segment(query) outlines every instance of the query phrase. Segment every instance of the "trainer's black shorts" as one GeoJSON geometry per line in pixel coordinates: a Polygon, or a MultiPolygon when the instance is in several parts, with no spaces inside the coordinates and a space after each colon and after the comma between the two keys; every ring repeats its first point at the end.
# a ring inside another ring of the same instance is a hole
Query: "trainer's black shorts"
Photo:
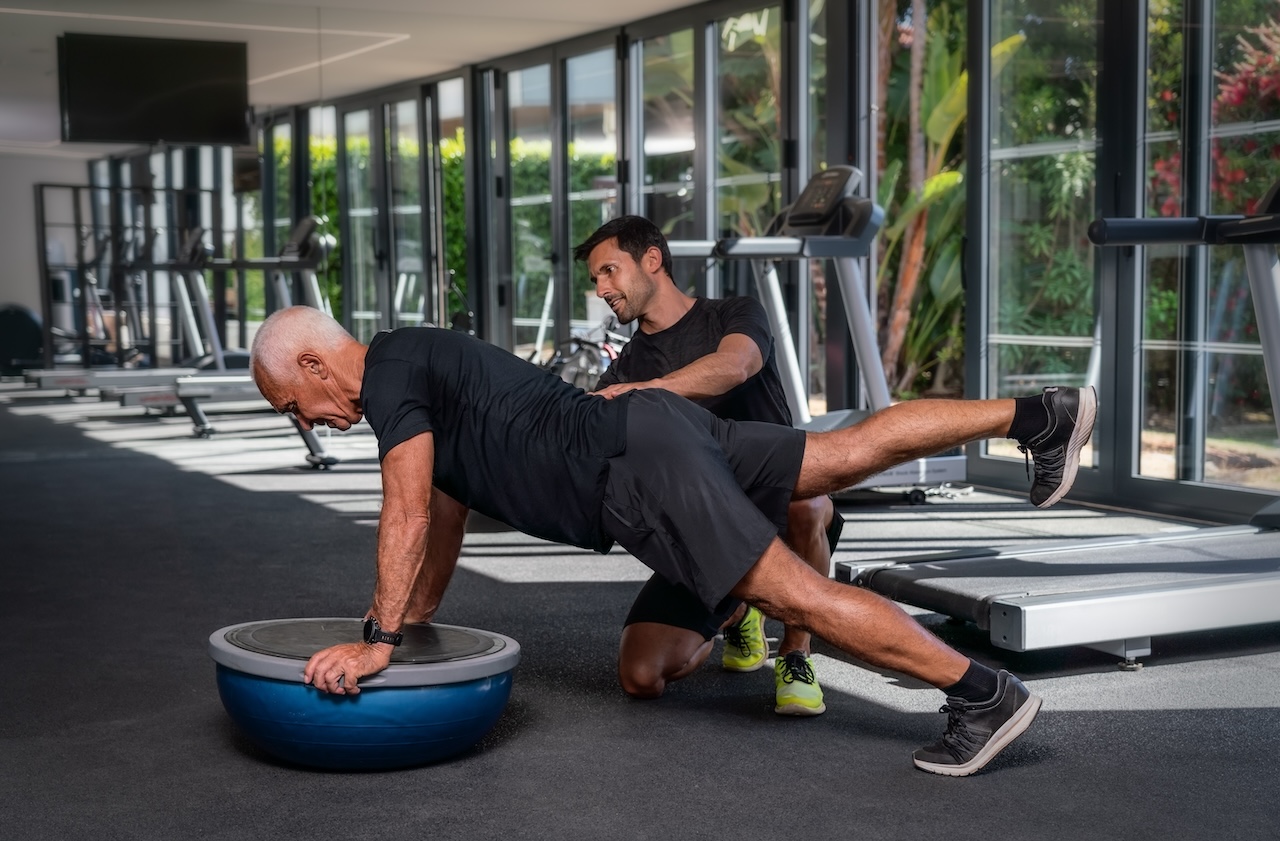
{"type": "MultiPolygon", "coordinates": [[[[717,612],[708,610],[695,595],[683,586],[670,583],[660,575],[654,573],[641,589],[626,618],[623,626],[643,622],[656,623],[684,629],[700,634],[705,641],[715,636],[740,603],[735,599],[727,599],[717,612]]],[[[837,510],[827,530],[828,545],[833,554],[843,530],[844,520],[837,510]]]]}
{"type": "Polygon", "coordinates": [[[665,391],[648,389],[629,393],[626,452],[610,459],[603,501],[603,526],[609,536],[669,582],[687,588],[710,613],[722,613],[730,591],[763,554],[770,542],[786,528],[788,507],[799,473],[805,446],[805,432],[776,424],[722,420],[696,404],[665,391]]]}

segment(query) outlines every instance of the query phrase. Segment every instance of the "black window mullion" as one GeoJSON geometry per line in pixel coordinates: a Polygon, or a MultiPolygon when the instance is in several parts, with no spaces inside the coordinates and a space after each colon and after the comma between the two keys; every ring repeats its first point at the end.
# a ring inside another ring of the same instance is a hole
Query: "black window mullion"
{"type": "Polygon", "coordinates": [[[342,261],[341,274],[343,310],[342,319],[345,328],[349,331],[355,331],[355,326],[352,314],[356,297],[354,289],[351,228],[349,218],[350,206],[350,191],[348,182],[345,122],[345,111],[335,110],[335,127],[336,149],[335,159],[339,214],[338,224],[340,241],[343,245],[345,256],[342,261]]]}
{"type": "Polygon", "coordinates": [[[570,300],[572,263],[569,225],[570,203],[568,198],[569,182],[568,154],[569,118],[566,65],[570,56],[556,54],[549,63],[550,83],[550,129],[552,154],[549,160],[551,197],[551,235],[552,248],[550,259],[552,266],[554,328],[554,340],[557,346],[569,338],[572,304],[570,300]]]}
{"type": "MultiPolygon", "coordinates": [[[[1176,478],[1185,481],[1203,481],[1207,405],[1208,359],[1204,350],[1206,286],[1209,256],[1209,248],[1184,248],[1179,299],[1180,372],[1176,459],[1176,478]]],[[[1209,132],[1214,84],[1212,72],[1213,40],[1213,15],[1210,0],[1185,0],[1183,31],[1184,56],[1182,129],[1184,215],[1195,216],[1209,213],[1209,132]]]]}
{"type": "MultiPolygon", "coordinates": [[[[1143,334],[1143,277],[1141,248],[1103,248],[1095,251],[1095,296],[1101,327],[1099,399],[1103,407],[1092,441],[1099,454],[1098,486],[1090,491],[1098,498],[1114,500],[1134,492],[1128,484],[1137,467],[1138,434],[1143,418],[1143,354],[1120,355],[1119,348],[1140,348],[1143,334]]],[[[1105,3],[1100,47],[1101,65],[1099,88],[1109,94],[1099,98],[1096,197],[1099,216],[1132,218],[1143,216],[1146,156],[1145,145],[1147,46],[1146,3],[1105,3]]],[[[1081,488],[1089,492],[1091,476],[1082,474],[1081,488]]]]}

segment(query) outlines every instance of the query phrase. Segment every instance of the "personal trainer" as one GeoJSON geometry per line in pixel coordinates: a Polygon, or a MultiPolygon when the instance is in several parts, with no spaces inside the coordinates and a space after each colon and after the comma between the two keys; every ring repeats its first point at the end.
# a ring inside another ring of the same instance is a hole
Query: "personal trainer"
{"type": "MultiPolygon", "coordinates": [[[[638,331],[598,381],[595,393],[610,399],[634,390],[660,388],[687,398],[723,419],[794,425],[784,393],[767,316],[759,301],[748,296],[720,299],[690,297],[675,286],[668,241],[656,225],[640,216],[623,216],[605,223],[574,250],[575,259],[586,263],[598,297],[605,301],[621,324],[637,323],[638,331]]],[[[668,683],[692,674],[709,657],[715,635],[723,630],[722,668],[747,673],[763,666],[769,655],[761,611],[742,603],[730,617],[708,613],[695,595],[655,573],[643,586],[625,620],[619,650],[619,680],[625,690],[635,698],[659,698],[668,683]]],[[[810,654],[810,635],[802,628],[786,625],[774,661],[775,713],[809,717],[826,711],[822,692],[810,654]]],[[[790,501],[784,535],[787,546],[823,576],[829,575],[831,556],[844,525],[828,495],[790,501]]]]}

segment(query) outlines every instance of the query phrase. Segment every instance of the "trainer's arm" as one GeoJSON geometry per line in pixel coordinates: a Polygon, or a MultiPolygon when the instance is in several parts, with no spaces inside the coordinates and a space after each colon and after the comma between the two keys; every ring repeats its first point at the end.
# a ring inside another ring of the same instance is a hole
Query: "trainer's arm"
{"type": "MultiPolygon", "coordinates": [[[[373,613],[386,631],[400,631],[426,552],[430,519],[431,478],[434,460],[434,444],[432,433],[422,433],[394,447],[384,458],[382,464],[383,502],[378,531],[377,581],[373,601],[373,613]]],[[[339,694],[358,694],[358,678],[378,672],[388,665],[394,646],[385,643],[371,644],[356,642],[331,647],[314,655],[304,669],[304,681],[323,691],[339,694]]]]}
{"type": "Polygon", "coordinates": [[[665,389],[690,399],[701,399],[725,394],[759,372],[763,366],[763,357],[757,343],[745,334],[731,332],[721,340],[715,351],[685,366],[659,378],[640,382],[614,384],[596,392],[607,399],[632,390],[647,388],[665,389]]]}

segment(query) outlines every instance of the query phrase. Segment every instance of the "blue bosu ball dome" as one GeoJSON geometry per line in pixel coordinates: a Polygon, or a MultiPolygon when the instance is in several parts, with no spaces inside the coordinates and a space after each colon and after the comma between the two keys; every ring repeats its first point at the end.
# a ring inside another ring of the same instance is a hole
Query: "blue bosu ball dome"
{"type": "Polygon", "coordinates": [[[509,697],[513,670],[519,659],[519,643],[499,634],[447,625],[410,625],[403,629],[405,637],[387,670],[361,680],[357,695],[330,695],[302,683],[302,668],[313,653],[331,645],[361,640],[362,621],[353,619],[292,619],[234,625],[215,632],[209,639],[209,653],[215,661],[220,698],[230,717],[253,743],[277,758],[300,765],[339,770],[384,770],[432,763],[466,751],[487,734],[501,716],[509,697]]]}

